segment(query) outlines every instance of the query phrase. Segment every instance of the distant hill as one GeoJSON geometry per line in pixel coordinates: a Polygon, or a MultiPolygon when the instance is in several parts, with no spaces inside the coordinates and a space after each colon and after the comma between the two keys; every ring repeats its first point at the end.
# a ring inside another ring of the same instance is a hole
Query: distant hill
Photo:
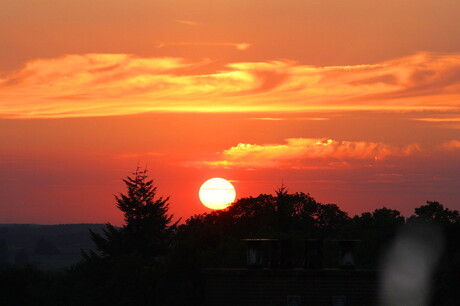
{"type": "Polygon", "coordinates": [[[89,230],[100,233],[105,226],[104,224],[71,224],[49,225],[25,224],[0,224],[0,261],[16,264],[23,265],[31,263],[43,269],[49,269],[54,270],[69,267],[78,262],[81,258],[81,250],[89,250],[95,248],[90,236],[89,230]]]}

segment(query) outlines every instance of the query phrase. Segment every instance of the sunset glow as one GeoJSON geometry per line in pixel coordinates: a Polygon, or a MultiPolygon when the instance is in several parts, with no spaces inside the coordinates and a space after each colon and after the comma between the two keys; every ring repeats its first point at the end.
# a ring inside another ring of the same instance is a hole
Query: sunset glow
{"type": "Polygon", "coordinates": [[[161,195],[171,197],[171,211],[177,219],[208,211],[196,195],[203,181],[213,177],[231,177],[240,198],[272,192],[283,183],[292,191],[309,193],[323,203],[335,203],[352,215],[384,206],[398,209],[405,215],[427,200],[436,200],[453,209],[460,209],[460,18],[460,1],[431,0],[370,2],[362,0],[340,1],[239,1],[217,0],[99,1],[5,0],[0,11],[0,174],[0,223],[122,223],[122,217],[116,208],[113,197],[122,187],[120,180],[139,165],[147,167],[161,195]]]}

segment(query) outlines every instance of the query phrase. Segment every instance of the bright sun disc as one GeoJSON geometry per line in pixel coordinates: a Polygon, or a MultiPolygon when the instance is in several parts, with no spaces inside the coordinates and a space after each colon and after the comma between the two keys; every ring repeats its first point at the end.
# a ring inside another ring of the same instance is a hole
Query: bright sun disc
{"type": "Polygon", "coordinates": [[[223,209],[227,207],[232,203],[233,203],[236,197],[236,192],[234,186],[228,181],[224,179],[220,178],[212,178],[203,183],[199,191],[199,197],[203,205],[211,209],[223,209]]]}

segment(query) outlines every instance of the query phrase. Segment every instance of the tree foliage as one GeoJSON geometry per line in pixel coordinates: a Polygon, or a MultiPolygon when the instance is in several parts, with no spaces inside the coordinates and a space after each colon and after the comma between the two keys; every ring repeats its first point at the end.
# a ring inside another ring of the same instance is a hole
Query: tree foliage
{"type": "Polygon", "coordinates": [[[168,214],[169,204],[169,198],[157,197],[157,189],[147,174],[147,170],[142,171],[138,168],[134,173],[123,180],[127,189],[126,193],[120,193],[115,197],[117,207],[123,212],[125,224],[121,227],[116,227],[108,223],[102,235],[91,231],[91,236],[97,248],[96,252],[92,251],[88,254],[83,253],[85,261],[74,271],[78,277],[85,278],[90,285],[84,287],[93,300],[92,304],[133,305],[155,305],[164,303],[169,286],[164,263],[170,249],[173,236],[177,223],[172,222],[173,215],[168,214]]]}
{"type": "Polygon", "coordinates": [[[436,201],[427,201],[425,205],[415,208],[415,215],[410,218],[413,220],[418,220],[436,223],[438,224],[447,225],[456,224],[460,223],[460,216],[458,211],[446,208],[440,203],[436,201]]]}
{"type": "Polygon", "coordinates": [[[115,258],[124,255],[137,255],[146,258],[154,258],[162,256],[166,253],[171,241],[173,232],[177,224],[172,222],[173,216],[168,214],[169,204],[169,198],[157,197],[156,195],[157,187],[153,186],[153,180],[149,179],[146,170],[141,171],[138,169],[134,173],[123,180],[127,188],[127,193],[119,193],[116,197],[116,203],[118,208],[123,212],[125,223],[120,229],[108,223],[105,229],[103,235],[91,231],[91,236],[100,254],[93,253],[92,256],[99,256],[102,258],[115,258]]]}

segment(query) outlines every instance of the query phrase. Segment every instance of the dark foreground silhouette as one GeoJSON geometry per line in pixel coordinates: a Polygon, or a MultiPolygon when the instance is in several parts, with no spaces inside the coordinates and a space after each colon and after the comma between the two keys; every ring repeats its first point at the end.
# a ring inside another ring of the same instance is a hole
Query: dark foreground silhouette
{"type": "MultiPolygon", "coordinates": [[[[351,217],[334,204],[320,204],[306,193],[289,193],[285,187],[279,188],[274,195],[262,194],[256,197],[241,198],[226,210],[192,216],[182,225],[172,222],[173,216],[168,213],[169,199],[157,197],[155,188],[146,171],[137,171],[124,180],[127,190],[116,197],[117,207],[124,213],[125,223],[121,228],[107,224],[103,232],[89,231],[96,247],[95,251],[82,251],[82,260],[70,268],[58,271],[44,271],[20,259],[28,255],[19,253],[16,264],[3,263],[0,273],[0,300],[3,305],[204,305],[206,293],[205,281],[210,268],[244,268],[247,264],[246,249],[249,239],[268,239],[279,242],[285,258],[271,268],[278,271],[299,268],[303,270],[325,268],[340,268],[340,263],[337,259],[338,241],[357,241],[354,252],[353,265],[354,269],[381,271],[394,269],[405,270],[405,261],[385,261],[384,254],[398,258],[400,241],[404,241],[407,225],[415,225],[420,228],[433,228],[437,235],[418,233],[412,241],[423,241],[427,237],[433,240],[429,247],[435,247],[439,254],[436,260],[420,262],[423,266],[432,264],[434,273],[429,274],[431,293],[427,298],[434,305],[457,305],[460,285],[460,217],[458,212],[445,208],[439,202],[429,202],[415,209],[414,214],[406,219],[396,210],[384,208],[351,217]],[[318,242],[320,249],[311,266],[306,262],[305,241],[318,242]]],[[[58,252],[48,241],[42,241],[37,247],[37,253],[58,252]]],[[[403,246],[401,253],[413,256],[414,260],[425,257],[410,253],[417,248],[406,251],[403,246]]],[[[0,258],[2,254],[2,247],[0,243],[0,258]]],[[[425,244],[421,243],[422,254],[425,244]]],[[[296,297],[292,297],[293,306],[296,297]]]]}

